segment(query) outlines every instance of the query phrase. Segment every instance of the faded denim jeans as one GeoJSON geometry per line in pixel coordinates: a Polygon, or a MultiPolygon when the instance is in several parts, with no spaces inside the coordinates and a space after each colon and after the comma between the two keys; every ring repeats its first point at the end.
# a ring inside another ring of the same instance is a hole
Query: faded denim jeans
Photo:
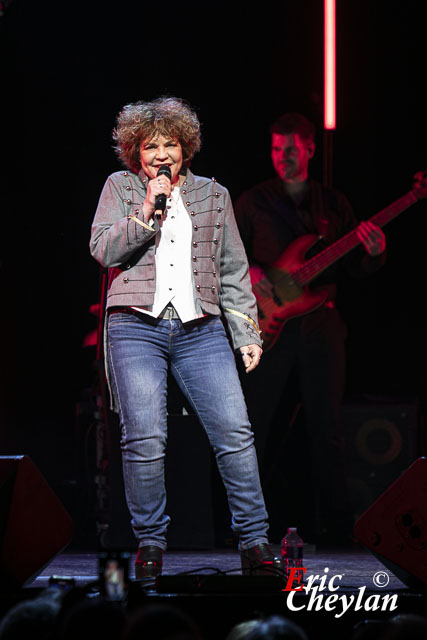
{"type": "Polygon", "coordinates": [[[267,541],[267,516],[260,484],[257,460],[251,428],[233,354],[220,318],[212,316],[184,324],[178,319],[155,319],[143,314],[117,312],[110,315],[108,321],[108,351],[114,389],[118,399],[122,435],[121,440],[124,479],[127,502],[132,518],[132,524],[139,546],[154,545],[166,550],[166,532],[170,518],[165,514],[166,496],[164,477],[164,460],[167,435],[167,374],[169,369],[197,415],[210,440],[225,487],[232,516],[232,527],[239,540],[239,549],[245,549],[267,541]]]}

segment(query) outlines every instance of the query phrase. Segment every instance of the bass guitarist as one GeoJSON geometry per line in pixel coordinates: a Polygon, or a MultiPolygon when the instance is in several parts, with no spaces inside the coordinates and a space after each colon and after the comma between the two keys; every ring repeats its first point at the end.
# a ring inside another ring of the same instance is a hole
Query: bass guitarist
{"type": "Polygon", "coordinates": [[[301,114],[287,113],[278,118],[271,127],[271,156],[276,177],[261,183],[241,195],[235,206],[237,222],[250,263],[253,289],[258,301],[261,325],[264,318],[264,355],[259,367],[251,376],[242,375],[242,381],[259,456],[261,471],[265,474],[269,459],[267,443],[269,433],[280,419],[277,415],[290,374],[296,368],[306,427],[310,441],[311,467],[314,480],[316,513],[315,538],[319,545],[345,546],[350,540],[352,523],[345,492],[344,459],[339,417],[344,388],[346,327],[335,305],[336,292],[339,270],[343,268],[353,276],[373,273],[384,263],[386,243],[382,229],[371,222],[358,222],[346,197],[337,191],[324,187],[309,176],[309,163],[315,152],[315,126],[301,114]],[[292,297],[292,292],[299,282],[289,281],[285,294],[281,284],[280,258],[287,249],[290,253],[290,263],[297,263],[301,256],[291,250],[306,233],[322,237],[307,253],[306,260],[354,229],[361,245],[347,254],[340,262],[321,272],[313,285],[323,293],[319,301],[311,308],[309,294],[299,298],[294,317],[288,318],[285,326],[273,311],[282,308],[284,295],[292,297]]]}

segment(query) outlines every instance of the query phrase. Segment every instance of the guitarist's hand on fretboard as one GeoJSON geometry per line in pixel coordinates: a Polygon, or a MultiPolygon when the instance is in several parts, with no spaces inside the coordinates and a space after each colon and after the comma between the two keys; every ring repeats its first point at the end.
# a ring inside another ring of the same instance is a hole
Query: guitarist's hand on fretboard
{"type": "Polygon", "coordinates": [[[373,257],[377,256],[384,252],[386,247],[386,241],[384,233],[380,227],[369,221],[362,221],[357,230],[357,234],[358,238],[365,248],[368,254],[373,257]]]}

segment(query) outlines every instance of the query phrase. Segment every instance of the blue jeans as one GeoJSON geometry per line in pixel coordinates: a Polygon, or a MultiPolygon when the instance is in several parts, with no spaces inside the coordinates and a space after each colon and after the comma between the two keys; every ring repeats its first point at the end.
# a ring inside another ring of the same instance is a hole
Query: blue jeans
{"type": "Polygon", "coordinates": [[[220,318],[212,316],[184,324],[178,319],[155,319],[145,315],[119,312],[109,315],[108,326],[109,360],[113,385],[118,401],[122,433],[121,441],[124,479],[127,502],[132,518],[132,524],[139,546],[152,544],[166,550],[166,531],[170,518],[165,514],[166,496],[164,478],[164,460],[167,435],[167,373],[169,367],[179,386],[194,409],[210,440],[225,487],[232,516],[232,528],[239,538],[239,549],[245,549],[262,542],[267,542],[267,516],[260,484],[257,459],[253,441],[253,436],[233,355],[220,318]]]}

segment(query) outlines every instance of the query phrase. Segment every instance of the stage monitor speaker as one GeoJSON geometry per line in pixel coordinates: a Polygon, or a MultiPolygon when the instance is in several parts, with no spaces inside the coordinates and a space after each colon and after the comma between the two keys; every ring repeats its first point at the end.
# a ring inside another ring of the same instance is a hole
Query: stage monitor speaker
{"type": "Polygon", "coordinates": [[[427,589],[427,458],[422,457],[417,460],[381,495],[355,523],[354,534],[358,541],[367,548],[405,584],[414,589],[427,589]]]}
{"type": "Polygon", "coordinates": [[[0,457],[0,572],[1,588],[20,587],[40,573],[53,557],[70,543],[73,533],[73,521],[49,485],[28,456],[27,455],[0,457]]]}
{"type": "Polygon", "coordinates": [[[346,480],[349,499],[354,519],[358,518],[420,454],[418,441],[420,433],[419,407],[416,401],[409,402],[393,402],[387,399],[383,402],[375,401],[344,404],[342,410],[342,422],[346,448],[346,480]]]}

